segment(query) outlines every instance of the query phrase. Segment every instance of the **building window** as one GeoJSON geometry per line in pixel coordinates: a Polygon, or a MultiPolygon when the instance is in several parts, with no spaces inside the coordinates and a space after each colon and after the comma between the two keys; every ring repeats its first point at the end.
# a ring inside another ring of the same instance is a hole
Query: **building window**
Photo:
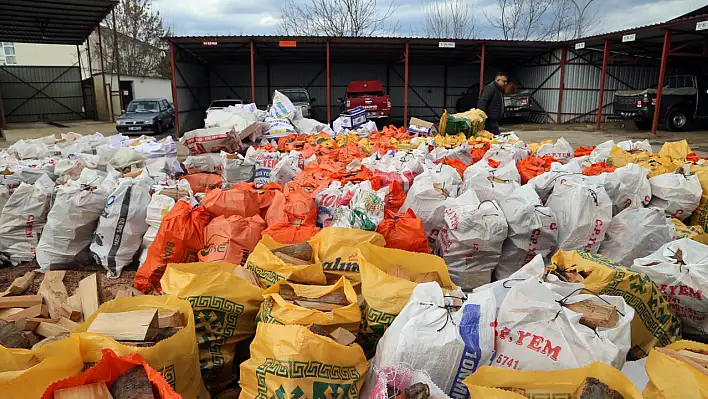
{"type": "Polygon", "coordinates": [[[13,65],[17,64],[15,52],[14,44],[10,42],[0,42],[0,60],[4,60],[4,65],[13,65]]]}

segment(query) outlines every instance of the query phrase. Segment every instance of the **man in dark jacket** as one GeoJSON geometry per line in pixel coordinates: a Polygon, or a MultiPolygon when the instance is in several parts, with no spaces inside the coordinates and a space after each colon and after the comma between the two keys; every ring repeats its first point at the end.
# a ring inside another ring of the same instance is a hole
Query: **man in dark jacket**
{"type": "Polygon", "coordinates": [[[498,72],[494,81],[485,86],[479,98],[478,107],[480,109],[486,113],[488,118],[485,124],[485,129],[495,135],[500,134],[499,125],[499,121],[503,118],[505,108],[504,103],[503,90],[508,82],[508,77],[506,73],[502,72],[498,72]]]}

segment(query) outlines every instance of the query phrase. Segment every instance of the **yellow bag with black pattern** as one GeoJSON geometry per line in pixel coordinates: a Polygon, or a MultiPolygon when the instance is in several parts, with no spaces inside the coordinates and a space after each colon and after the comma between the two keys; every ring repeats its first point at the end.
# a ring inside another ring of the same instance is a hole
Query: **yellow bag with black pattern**
{"type": "Polygon", "coordinates": [[[255,273],[258,276],[261,287],[268,288],[279,281],[284,280],[306,284],[325,285],[327,281],[321,264],[315,261],[311,264],[307,265],[295,265],[286,263],[271,252],[288,244],[282,244],[277,242],[268,235],[264,235],[251,254],[247,259],[245,267],[255,273]]]}
{"type": "Polygon", "coordinates": [[[681,338],[681,320],[672,313],[670,305],[648,277],[644,274],[632,271],[603,256],[577,251],[559,251],[552,257],[552,264],[548,270],[552,272],[563,270],[576,271],[584,277],[583,283],[586,289],[598,295],[622,296],[627,304],[635,310],[635,316],[631,324],[631,347],[628,356],[628,360],[636,360],[646,357],[652,348],[658,346],[665,346],[681,338]]]}
{"type": "Polygon", "coordinates": [[[172,295],[188,301],[193,309],[196,340],[199,346],[200,366],[203,378],[209,390],[214,391],[235,381],[231,374],[237,343],[253,336],[256,328],[256,316],[263,300],[262,289],[231,273],[237,265],[226,262],[209,262],[203,263],[169,264],[160,282],[164,294],[172,295]]]}
{"type": "Polygon", "coordinates": [[[355,344],[344,346],[327,337],[315,334],[305,327],[297,325],[282,325],[259,322],[254,340],[250,347],[251,358],[240,365],[240,383],[242,390],[239,399],[270,398],[337,398],[359,399],[360,392],[368,371],[369,365],[360,346],[355,344]]]}

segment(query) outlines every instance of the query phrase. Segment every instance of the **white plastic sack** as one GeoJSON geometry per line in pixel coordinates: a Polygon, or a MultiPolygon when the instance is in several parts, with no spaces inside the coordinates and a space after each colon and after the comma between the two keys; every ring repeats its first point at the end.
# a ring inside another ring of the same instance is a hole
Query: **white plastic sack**
{"type": "MultiPolygon", "coordinates": [[[[26,140],[20,140],[10,146],[7,150],[8,153],[15,156],[19,159],[38,159],[47,157],[49,154],[49,150],[46,143],[38,142],[34,142],[26,140]]],[[[50,143],[54,145],[54,142],[50,143]]]]}
{"type": "Polygon", "coordinates": [[[651,145],[648,140],[636,141],[628,140],[617,143],[617,146],[627,152],[632,151],[642,151],[653,152],[651,145]]]}
{"type": "Polygon", "coordinates": [[[484,155],[479,163],[488,164],[487,160],[491,159],[492,160],[501,163],[501,166],[506,166],[509,164],[514,164],[515,166],[517,155],[517,149],[511,145],[505,144],[502,145],[498,144],[492,144],[490,148],[484,155]]]}
{"type": "Polygon", "coordinates": [[[459,189],[463,186],[463,181],[456,169],[448,165],[442,164],[443,163],[436,165],[426,159],[424,173],[431,174],[437,177],[441,181],[443,186],[452,197],[457,197],[459,189]]]}
{"type": "Polygon", "coordinates": [[[282,188],[287,183],[293,180],[303,170],[298,165],[298,157],[294,157],[286,156],[281,159],[273,168],[270,175],[270,181],[279,184],[282,188]]]}
{"type": "Polygon", "coordinates": [[[147,159],[145,155],[138,152],[129,147],[121,147],[114,152],[108,164],[114,168],[120,170],[136,165],[142,164],[147,159]]]}
{"type": "Polygon", "coordinates": [[[511,195],[499,204],[507,220],[508,226],[508,236],[503,245],[502,254],[494,273],[495,279],[500,280],[508,277],[539,255],[547,257],[555,253],[558,245],[558,225],[555,214],[550,208],[544,206],[532,186],[524,185],[515,190],[511,195]]]}
{"type": "Polygon", "coordinates": [[[425,371],[436,385],[452,398],[469,397],[466,386],[461,382],[481,366],[488,365],[494,350],[494,330],[492,326],[496,316],[495,301],[491,291],[471,294],[462,302],[462,307],[458,309],[454,307],[452,297],[464,299],[466,295],[458,290],[445,294],[438,284],[434,282],[416,285],[409,301],[386,331],[378,343],[375,357],[371,360],[373,368],[382,368],[399,364],[404,364],[414,369],[425,371]]]}
{"type": "Polygon", "coordinates": [[[147,251],[149,247],[155,239],[163,218],[165,217],[174,206],[176,202],[173,198],[157,193],[152,196],[146,212],[146,222],[149,226],[142,240],[140,260],[140,266],[144,265],[147,255],[147,251]]]}
{"type": "Polygon", "coordinates": [[[296,108],[288,97],[282,93],[276,90],[274,93],[273,98],[272,105],[269,112],[271,117],[278,118],[286,118],[295,119],[298,114],[296,108]]]}
{"type": "Polygon", "coordinates": [[[694,175],[688,176],[678,173],[668,173],[655,176],[649,179],[651,190],[653,197],[650,203],[651,206],[657,207],[665,210],[666,214],[679,220],[683,220],[690,216],[699,205],[703,191],[698,176],[694,175]]]}
{"type": "Polygon", "coordinates": [[[255,172],[254,181],[258,187],[262,186],[271,182],[271,174],[280,159],[280,154],[277,152],[270,152],[262,150],[257,150],[250,146],[247,151],[244,163],[251,163],[255,165],[255,172]]]}
{"type": "Polygon", "coordinates": [[[502,245],[507,237],[508,225],[502,210],[495,201],[484,201],[479,204],[471,203],[463,203],[458,199],[456,206],[446,208],[444,212],[445,226],[440,230],[435,247],[436,254],[444,259],[448,267],[452,281],[464,290],[469,290],[481,285],[476,279],[480,272],[493,270],[498,264],[502,251],[502,245]]]}
{"type": "Polygon", "coordinates": [[[223,169],[222,159],[220,154],[208,153],[209,154],[189,155],[183,164],[188,174],[201,173],[220,173],[223,169]]]}
{"type": "Polygon", "coordinates": [[[342,207],[348,207],[353,196],[356,186],[348,182],[344,187],[339,181],[333,181],[330,186],[322,190],[316,194],[316,202],[318,211],[317,218],[317,225],[323,227],[329,227],[332,223],[334,213],[337,208],[342,207]]]}
{"type": "Polygon", "coordinates": [[[116,278],[120,275],[123,268],[133,262],[134,258],[142,243],[142,239],[148,228],[146,221],[147,208],[151,200],[150,192],[151,180],[145,171],[143,174],[134,179],[129,178],[120,179],[116,188],[107,199],[91,244],[90,249],[96,263],[104,267],[108,272],[108,278],[116,278]]]}
{"type": "Polygon", "coordinates": [[[452,399],[443,392],[430,378],[425,371],[419,370],[412,370],[408,367],[404,365],[396,365],[380,368],[382,369],[371,368],[367,374],[367,378],[360,393],[359,398],[378,399],[395,399],[390,387],[395,387],[400,392],[409,387],[417,383],[422,383],[428,386],[430,393],[430,398],[437,399],[452,399]]]}
{"type": "Polygon", "coordinates": [[[457,159],[466,165],[472,164],[473,161],[470,150],[469,145],[466,141],[465,143],[448,151],[445,156],[446,157],[451,160],[457,159]]]}
{"type": "Polygon", "coordinates": [[[214,127],[189,131],[180,139],[181,143],[189,149],[190,154],[218,153],[222,151],[233,153],[240,149],[241,143],[232,127],[227,128],[221,127],[214,127]]]}
{"type": "Polygon", "coordinates": [[[104,178],[98,178],[97,173],[85,170],[78,181],[62,186],[57,189],[53,205],[47,217],[47,221],[37,247],[36,258],[42,272],[46,272],[55,268],[65,268],[74,264],[89,264],[91,260],[89,248],[100,217],[104,209],[108,197],[115,187],[117,182],[113,177],[104,178]]]}
{"type": "Polygon", "coordinates": [[[617,182],[619,186],[619,190],[616,196],[609,195],[613,202],[613,214],[618,214],[623,210],[629,208],[638,208],[648,206],[651,200],[652,192],[648,177],[649,170],[641,168],[638,164],[630,163],[625,166],[618,168],[613,173],[607,173],[607,180],[617,182]]]}
{"type": "Polygon", "coordinates": [[[358,188],[354,193],[349,206],[352,211],[358,211],[363,214],[377,227],[383,221],[386,199],[390,191],[390,187],[384,187],[377,191],[372,190],[371,181],[365,181],[360,183],[358,188]]]}
{"type": "Polygon", "coordinates": [[[268,138],[276,138],[285,136],[296,133],[294,126],[293,126],[288,118],[284,118],[266,117],[265,122],[269,126],[265,133],[268,138]]]}
{"type": "Polygon", "coordinates": [[[704,337],[708,336],[708,274],[708,246],[687,238],[667,243],[654,253],[644,258],[635,259],[631,269],[646,274],[669,302],[673,313],[681,318],[684,333],[696,334],[704,337]]]}
{"type": "Polygon", "coordinates": [[[508,197],[515,190],[520,186],[520,176],[514,161],[503,163],[497,168],[493,168],[485,159],[473,165],[469,166],[464,173],[464,180],[463,191],[474,190],[480,201],[494,200],[499,202],[508,197]]]}
{"type": "Polygon", "coordinates": [[[563,183],[578,176],[582,176],[582,166],[574,162],[563,165],[557,162],[553,162],[551,165],[551,170],[529,180],[527,184],[533,187],[543,202],[545,203],[552,192],[557,182],[563,183]]]}
{"type": "MultiPolygon", "coordinates": [[[[476,288],[472,291],[476,293],[485,290],[492,290],[496,303],[497,315],[499,309],[511,288],[516,284],[524,281],[532,277],[535,277],[540,280],[544,277],[546,270],[546,263],[541,255],[538,255],[529,262],[523,266],[508,277],[503,279],[492,282],[476,288]]],[[[552,275],[548,275],[547,278],[550,279],[556,277],[552,275]]]]}
{"type": "Polygon", "coordinates": [[[46,175],[42,175],[33,185],[23,183],[15,190],[6,203],[0,216],[0,252],[9,255],[12,264],[16,265],[22,262],[32,261],[35,257],[36,248],[46,221],[54,186],[54,182],[46,175]]]}
{"type": "Polygon", "coordinates": [[[9,199],[11,194],[10,193],[9,189],[5,186],[4,185],[0,185],[0,216],[2,213],[3,209],[5,205],[9,199]]]}
{"type": "Polygon", "coordinates": [[[574,150],[572,146],[567,142],[567,140],[562,137],[557,140],[555,144],[544,144],[539,147],[537,151],[536,156],[541,157],[550,155],[556,159],[559,163],[565,164],[569,162],[574,156],[574,150]]]}
{"type": "Polygon", "coordinates": [[[491,366],[522,370],[555,370],[585,367],[595,361],[605,362],[616,368],[621,368],[631,345],[630,323],[634,317],[634,310],[626,304],[622,297],[589,295],[585,294],[571,295],[575,289],[575,284],[568,284],[567,293],[560,295],[561,287],[557,286],[552,290],[550,283],[544,283],[534,278],[530,278],[525,281],[515,284],[508,293],[498,313],[495,345],[496,353],[491,366]],[[618,325],[613,328],[598,328],[594,330],[580,323],[581,314],[574,312],[561,304],[573,304],[587,299],[603,300],[615,306],[620,314],[618,325]]]}
{"type": "Polygon", "coordinates": [[[558,181],[546,204],[555,213],[558,223],[558,245],[560,250],[575,250],[592,253],[597,253],[601,243],[605,238],[606,231],[612,219],[612,202],[603,187],[587,185],[576,181],[568,181],[563,184],[558,181]]]}
{"type": "Polygon", "coordinates": [[[222,177],[224,184],[234,184],[240,182],[249,182],[254,179],[255,167],[255,159],[252,161],[247,161],[241,154],[230,154],[225,152],[221,152],[222,173],[222,177]]]}
{"type": "Polygon", "coordinates": [[[675,226],[662,210],[657,208],[640,208],[634,209],[628,208],[621,212],[613,218],[606,233],[606,238],[602,243],[598,253],[611,259],[617,263],[629,267],[635,259],[644,257],[654,252],[667,243],[675,239],[676,235],[675,226]]]}
{"type": "Polygon", "coordinates": [[[596,147],[591,153],[588,160],[592,164],[600,162],[606,162],[609,157],[611,151],[615,144],[614,140],[608,140],[596,146],[596,147]]]}
{"type": "Polygon", "coordinates": [[[301,134],[317,134],[324,130],[329,126],[314,119],[303,118],[304,119],[293,121],[294,125],[297,127],[301,134]]]}

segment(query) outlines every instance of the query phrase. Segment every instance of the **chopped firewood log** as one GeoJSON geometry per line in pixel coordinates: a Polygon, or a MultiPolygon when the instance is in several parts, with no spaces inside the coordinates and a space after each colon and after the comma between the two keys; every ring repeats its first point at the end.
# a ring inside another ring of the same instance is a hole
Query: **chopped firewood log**
{"type": "Polygon", "coordinates": [[[581,274],[576,271],[565,270],[560,268],[557,272],[557,275],[562,281],[572,283],[580,283],[584,282],[585,278],[581,274]]]}
{"type": "Polygon", "coordinates": [[[183,317],[182,313],[178,310],[171,311],[158,311],[158,328],[179,327],[184,327],[183,317]]]}
{"type": "Polygon", "coordinates": [[[1,345],[7,348],[17,348],[28,349],[32,346],[28,340],[23,333],[23,330],[17,328],[14,323],[8,322],[4,320],[0,320],[0,345],[1,345]]]}
{"type": "Polygon", "coordinates": [[[4,292],[0,293],[0,297],[20,295],[26,291],[32,283],[35,276],[35,272],[31,271],[26,273],[22,276],[15,279],[10,286],[4,292]]]}
{"type": "Polygon", "coordinates": [[[123,374],[117,378],[110,388],[110,392],[114,399],[154,399],[152,385],[148,378],[145,370],[143,366],[136,366],[123,374]]]}
{"type": "Polygon", "coordinates": [[[590,328],[594,329],[599,327],[608,328],[616,327],[619,321],[619,314],[615,306],[606,303],[598,299],[589,299],[571,304],[566,304],[565,306],[576,313],[580,313],[583,315],[580,320],[580,323],[590,328]]]}
{"type": "Polygon", "coordinates": [[[336,309],[342,308],[343,305],[334,304],[312,301],[301,300],[292,301],[293,304],[309,309],[316,310],[323,312],[330,312],[336,309]]]}
{"type": "Polygon", "coordinates": [[[77,291],[81,300],[82,312],[84,319],[87,319],[91,316],[98,310],[99,304],[97,274],[93,274],[80,281],[77,291]]]}
{"type": "Polygon", "coordinates": [[[48,337],[40,341],[36,344],[32,346],[32,350],[36,350],[48,344],[67,338],[70,336],[70,332],[64,332],[52,337],[48,337]]]}
{"type": "Polygon", "coordinates": [[[143,172],[143,168],[140,168],[136,169],[127,173],[124,173],[124,177],[129,178],[135,178],[139,176],[143,172]]]}
{"type": "MultiPolygon", "coordinates": [[[[30,346],[31,344],[30,348],[39,342],[39,340],[38,336],[31,331],[23,331],[22,334],[28,339],[30,346]]],[[[39,363],[38,359],[36,363],[39,363]]]]}
{"type": "Polygon", "coordinates": [[[119,288],[116,292],[114,298],[114,299],[127,297],[131,297],[133,296],[133,292],[131,289],[127,288],[119,288]]]}
{"type": "Polygon", "coordinates": [[[333,304],[343,306],[349,305],[350,304],[346,297],[342,289],[336,290],[318,298],[312,298],[297,296],[294,290],[291,286],[285,284],[281,284],[279,294],[284,299],[288,301],[295,301],[316,302],[333,304]]]}
{"type": "Polygon", "coordinates": [[[413,281],[413,276],[404,270],[400,265],[397,265],[393,268],[388,270],[387,273],[388,274],[397,278],[409,281],[413,281]]]}
{"type": "Polygon", "coordinates": [[[54,323],[59,321],[55,319],[37,318],[25,318],[15,322],[15,326],[19,329],[26,331],[30,331],[35,332],[40,323],[45,322],[54,323]]]}
{"type": "Polygon", "coordinates": [[[156,330],[155,334],[151,337],[150,341],[158,342],[163,340],[169,338],[181,330],[182,330],[183,327],[169,327],[165,328],[161,328],[156,330]]]}
{"type": "Polygon", "coordinates": [[[27,308],[38,305],[42,304],[42,295],[24,295],[22,296],[16,296],[6,297],[0,298],[0,309],[13,308],[27,308]]]}
{"type": "Polygon", "coordinates": [[[248,269],[242,266],[236,266],[233,271],[232,275],[239,277],[249,282],[256,287],[261,288],[259,279],[255,273],[248,269]]]}
{"type": "Polygon", "coordinates": [[[47,271],[37,293],[43,297],[43,298],[48,307],[49,315],[53,318],[62,318],[63,313],[61,308],[63,304],[67,302],[68,296],[67,289],[63,282],[63,280],[66,274],[66,271],[47,271]]]}
{"type": "Polygon", "coordinates": [[[64,303],[61,308],[63,313],[63,315],[62,316],[72,321],[77,322],[81,320],[81,315],[82,317],[81,311],[80,309],[76,309],[71,306],[67,303],[64,303]]]}
{"type": "Polygon", "coordinates": [[[71,309],[78,310],[81,314],[80,320],[78,321],[83,321],[82,305],[80,296],[77,288],[77,292],[74,293],[74,295],[69,296],[67,300],[67,303],[71,309]]]}
{"type": "Polygon", "coordinates": [[[524,396],[526,395],[526,391],[525,389],[509,387],[500,387],[499,389],[511,392],[517,393],[524,396]]]}
{"type": "Polygon", "coordinates": [[[124,345],[134,347],[142,348],[147,347],[151,347],[155,346],[158,342],[142,342],[122,341],[116,341],[124,345]]]}
{"type": "Polygon", "coordinates": [[[335,341],[341,345],[348,346],[356,341],[356,336],[349,331],[345,329],[340,327],[333,331],[330,335],[335,341]]]}
{"type": "Polygon", "coordinates": [[[57,323],[44,322],[40,322],[36,330],[37,334],[46,338],[52,337],[62,333],[69,332],[67,328],[57,323]]]}
{"type": "Polygon", "coordinates": [[[665,348],[655,348],[653,349],[668,356],[685,363],[693,367],[701,373],[708,376],[708,368],[702,364],[696,361],[691,357],[686,356],[678,351],[665,348]]]}
{"type": "Polygon", "coordinates": [[[423,273],[418,275],[413,281],[420,284],[421,283],[436,282],[442,287],[443,284],[441,280],[440,276],[438,272],[426,272],[428,273],[423,273]]]}
{"type": "Polygon", "coordinates": [[[283,253],[275,252],[274,251],[274,255],[280,259],[282,261],[287,264],[298,265],[308,265],[312,263],[309,261],[302,260],[283,253]]]}
{"type": "Polygon", "coordinates": [[[56,323],[66,328],[67,330],[71,331],[78,327],[80,323],[77,323],[67,318],[63,317],[56,323]]]}
{"type": "Polygon", "coordinates": [[[587,377],[581,385],[570,398],[573,399],[623,399],[623,396],[618,392],[610,388],[599,380],[592,377],[587,377]]]}
{"type": "Polygon", "coordinates": [[[22,319],[31,318],[44,317],[48,317],[48,309],[47,305],[42,304],[36,305],[9,316],[4,319],[10,322],[15,322],[22,319]]]}
{"type": "Polygon", "coordinates": [[[158,313],[157,309],[145,309],[132,311],[112,313],[101,313],[97,315],[89,327],[86,331],[105,335],[119,341],[150,341],[155,332],[158,327],[158,313]]]}
{"type": "Polygon", "coordinates": [[[0,309],[0,319],[4,319],[3,320],[12,315],[23,311],[24,310],[26,309],[22,308],[18,308],[12,307],[14,308],[0,309]]]}
{"type": "Polygon", "coordinates": [[[321,326],[316,324],[313,324],[308,327],[309,330],[315,334],[326,337],[332,338],[328,332],[321,326]]]}
{"type": "Polygon", "coordinates": [[[309,243],[304,242],[298,244],[290,245],[279,248],[273,251],[275,255],[281,254],[286,255],[290,257],[296,258],[302,261],[306,261],[308,265],[313,257],[313,250],[309,243]]]}
{"type": "Polygon", "coordinates": [[[679,350],[678,353],[683,356],[687,357],[707,368],[708,368],[708,355],[687,350],[679,350]]]}
{"type": "Polygon", "coordinates": [[[430,399],[430,390],[427,384],[419,382],[410,386],[396,396],[396,399],[430,399]]]}
{"type": "Polygon", "coordinates": [[[114,399],[106,386],[105,382],[100,382],[96,383],[83,385],[57,390],[54,393],[54,399],[114,399]]]}
{"type": "Polygon", "coordinates": [[[145,295],[145,294],[141,292],[141,291],[131,286],[132,296],[141,296],[145,295]]]}

